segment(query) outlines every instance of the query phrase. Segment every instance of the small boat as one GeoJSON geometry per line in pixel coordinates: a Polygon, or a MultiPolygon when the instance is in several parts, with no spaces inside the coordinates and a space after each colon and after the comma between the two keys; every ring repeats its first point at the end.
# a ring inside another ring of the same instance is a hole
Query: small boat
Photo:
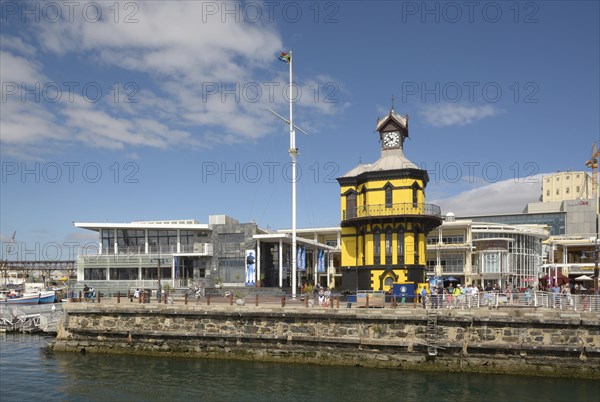
{"type": "Polygon", "coordinates": [[[54,303],[56,296],[54,291],[43,291],[27,293],[23,293],[12,291],[8,292],[3,290],[0,294],[0,303],[13,304],[37,304],[54,303]]]}

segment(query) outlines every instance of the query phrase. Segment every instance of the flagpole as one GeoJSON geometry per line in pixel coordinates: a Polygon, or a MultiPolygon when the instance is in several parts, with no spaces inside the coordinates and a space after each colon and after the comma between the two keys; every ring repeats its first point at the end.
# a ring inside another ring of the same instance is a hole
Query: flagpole
{"type": "Polygon", "coordinates": [[[290,146],[289,153],[292,163],[292,298],[296,299],[297,283],[297,249],[296,226],[296,173],[297,175],[296,166],[298,151],[295,142],[295,132],[293,124],[293,101],[292,103],[293,90],[292,69],[293,57],[291,49],[289,55],[289,117],[290,139],[290,146]]]}

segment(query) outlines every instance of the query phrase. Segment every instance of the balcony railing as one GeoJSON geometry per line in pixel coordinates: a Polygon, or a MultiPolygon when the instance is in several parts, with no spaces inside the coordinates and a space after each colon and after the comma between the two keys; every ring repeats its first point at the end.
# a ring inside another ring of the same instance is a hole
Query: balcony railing
{"type": "Polygon", "coordinates": [[[396,203],[388,206],[381,204],[360,206],[355,208],[349,208],[342,211],[342,220],[346,220],[362,218],[391,216],[398,215],[414,215],[433,216],[441,218],[441,210],[439,206],[431,204],[421,203],[396,203]]]}

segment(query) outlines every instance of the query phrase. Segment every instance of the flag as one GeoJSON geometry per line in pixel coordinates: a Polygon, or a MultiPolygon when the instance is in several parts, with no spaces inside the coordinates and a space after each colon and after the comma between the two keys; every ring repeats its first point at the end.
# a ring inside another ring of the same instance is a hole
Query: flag
{"type": "Polygon", "coordinates": [[[286,63],[291,63],[291,55],[288,54],[284,52],[281,52],[279,56],[279,60],[286,63]]]}

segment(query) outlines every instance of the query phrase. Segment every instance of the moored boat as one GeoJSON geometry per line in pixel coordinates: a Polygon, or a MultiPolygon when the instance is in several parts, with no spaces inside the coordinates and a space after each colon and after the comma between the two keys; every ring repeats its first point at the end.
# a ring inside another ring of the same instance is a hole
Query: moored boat
{"type": "Polygon", "coordinates": [[[12,291],[8,292],[4,291],[0,293],[0,303],[13,304],[36,304],[53,303],[55,300],[55,291],[41,291],[37,292],[23,293],[12,291]]]}

